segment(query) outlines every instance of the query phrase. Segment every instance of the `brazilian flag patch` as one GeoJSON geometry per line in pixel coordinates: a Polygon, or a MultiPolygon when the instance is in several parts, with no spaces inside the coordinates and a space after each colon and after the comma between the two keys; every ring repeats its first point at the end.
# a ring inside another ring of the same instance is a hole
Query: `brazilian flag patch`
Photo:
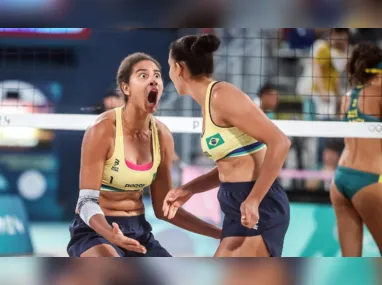
{"type": "Polygon", "coordinates": [[[207,138],[206,137],[206,142],[208,147],[210,150],[215,148],[221,145],[225,142],[219,133],[218,133],[214,135],[207,138]]]}

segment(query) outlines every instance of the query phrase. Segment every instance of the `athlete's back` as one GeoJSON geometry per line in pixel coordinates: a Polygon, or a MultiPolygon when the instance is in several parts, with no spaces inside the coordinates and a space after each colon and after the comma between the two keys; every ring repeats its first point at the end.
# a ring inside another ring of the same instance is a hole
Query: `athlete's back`
{"type": "MultiPolygon", "coordinates": [[[[382,122],[382,106],[382,87],[379,85],[370,85],[372,84],[361,87],[357,87],[352,90],[351,93],[343,98],[341,114],[344,114],[344,121],[353,122],[368,122],[373,123],[382,122]]],[[[356,138],[345,138],[345,148],[340,160],[339,165],[353,168],[369,172],[382,173],[382,139],[356,138]]],[[[370,131],[378,131],[379,129],[370,123],[370,131]]],[[[381,126],[381,134],[382,132],[382,124],[381,126]]]]}

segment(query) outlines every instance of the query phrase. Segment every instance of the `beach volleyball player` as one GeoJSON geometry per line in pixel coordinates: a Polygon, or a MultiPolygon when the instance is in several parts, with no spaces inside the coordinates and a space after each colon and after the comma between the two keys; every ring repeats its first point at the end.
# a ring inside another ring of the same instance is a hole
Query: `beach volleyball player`
{"type": "MultiPolygon", "coordinates": [[[[345,138],[345,148],[340,158],[331,189],[331,199],[336,215],[338,232],[341,249],[343,256],[362,256],[363,228],[365,223],[382,254],[382,229],[381,225],[382,213],[382,139],[356,138],[345,138]]],[[[352,86],[351,92],[342,99],[341,112],[344,121],[351,122],[370,122],[369,131],[382,133],[382,50],[373,44],[361,43],[355,48],[350,59],[348,70],[352,86]]]]}
{"type": "MultiPolygon", "coordinates": [[[[153,114],[156,110],[163,91],[163,85],[159,62],[144,53],[135,53],[125,58],[119,66],[117,78],[118,84],[125,97],[125,106],[101,114],[92,126],[87,129],[83,139],[81,159],[79,200],[77,204],[75,217],[70,226],[71,239],[67,248],[69,256],[94,257],[130,257],[138,256],[165,257],[170,255],[153,236],[150,224],[146,221],[142,193],[144,188],[150,186],[153,206],[157,218],[166,219],[163,214],[162,207],[165,196],[172,186],[170,170],[174,151],[173,137],[165,125],[154,118],[153,114]]],[[[221,230],[201,220],[182,209],[175,218],[169,221],[175,225],[190,231],[218,239],[221,235],[221,230]]]]}
{"type": "Polygon", "coordinates": [[[224,217],[222,238],[215,257],[241,256],[254,257],[281,256],[286,232],[289,226],[290,210],[287,195],[276,179],[287,156],[291,142],[252,101],[247,95],[233,85],[226,82],[217,82],[212,77],[214,64],[213,55],[220,45],[220,41],[215,35],[201,35],[199,36],[185,36],[172,43],[169,55],[170,77],[180,95],[189,94],[201,106],[203,113],[203,132],[201,138],[202,151],[218,165],[212,171],[180,187],[169,192],[163,205],[164,214],[171,219],[178,215],[180,208],[192,195],[212,189],[219,186],[218,198],[224,217]]]}

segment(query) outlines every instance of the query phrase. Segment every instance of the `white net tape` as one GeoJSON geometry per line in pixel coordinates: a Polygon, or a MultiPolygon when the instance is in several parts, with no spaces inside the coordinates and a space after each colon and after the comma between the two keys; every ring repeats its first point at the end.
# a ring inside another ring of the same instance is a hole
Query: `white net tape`
{"type": "MultiPolygon", "coordinates": [[[[355,138],[373,138],[382,139],[382,123],[336,122],[317,121],[279,120],[272,120],[287,136],[294,137],[331,137],[344,138],[348,137],[355,138]]],[[[82,131],[92,124],[98,115],[83,115],[61,114],[0,114],[0,127],[9,127],[14,128],[18,127],[29,128],[34,128],[52,130],[65,130],[82,131]]],[[[162,122],[174,133],[201,133],[202,129],[202,118],[194,117],[170,117],[165,116],[157,118],[162,122]]]]}

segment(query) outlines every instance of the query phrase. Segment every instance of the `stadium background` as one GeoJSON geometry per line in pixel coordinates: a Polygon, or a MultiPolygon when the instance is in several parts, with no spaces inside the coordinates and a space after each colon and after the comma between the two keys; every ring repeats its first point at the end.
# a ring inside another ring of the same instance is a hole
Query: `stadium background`
{"type": "MultiPolygon", "coordinates": [[[[7,124],[7,113],[44,113],[95,114],[106,93],[115,88],[115,74],[121,60],[129,54],[138,51],[149,53],[161,63],[165,84],[165,89],[157,116],[197,117],[201,115],[199,107],[189,97],[178,97],[168,77],[167,59],[169,43],[182,35],[214,31],[222,40],[222,47],[216,55],[215,77],[219,80],[226,80],[243,89],[255,102],[259,104],[258,91],[264,84],[271,83],[278,92],[278,106],[270,116],[275,119],[310,120],[312,114],[304,110],[304,103],[313,95],[298,96],[296,90],[304,68],[311,58],[311,49],[315,39],[327,37],[328,31],[324,29],[109,29],[0,29],[0,127],[7,124]]],[[[78,196],[78,180],[82,131],[51,131],[9,127],[0,129],[0,255],[34,254],[40,256],[65,256],[69,233],[68,228],[78,196]]],[[[328,200],[328,185],[332,174],[330,169],[341,148],[338,140],[327,140],[328,164],[318,151],[319,139],[292,138],[293,146],[279,179],[290,197],[292,214],[290,227],[285,241],[284,256],[340,256],[334,214],[328,200]]],[[[217,241],[191,234],[156,219],[151,208],[149,194],[146,190],[145,199],[147,219],[152,223],[155,235],[174,256],[212,256],[218,245],[217,241]]],[[[202,156],[197,134],[174,134],[176,150],[180,160],[174,161],[173,170],[174,186],[180,185],[214,166],[202,156]]],[[[222,218],[216,199],[216,190],[193,198],[186,206],[188,210],[209,221],[220,225],[222,218]]],[[[378,44],[382,34],[379,29],[352,29],[351,44],[355,44],[361,40],[371,40],[378,44]]],[[[364,241],[364,256],[378,256],[378,250],[366,229],[364,241]]],[[[342,89],[347,90],[346,74],[342,74],[342,89]]]]}

